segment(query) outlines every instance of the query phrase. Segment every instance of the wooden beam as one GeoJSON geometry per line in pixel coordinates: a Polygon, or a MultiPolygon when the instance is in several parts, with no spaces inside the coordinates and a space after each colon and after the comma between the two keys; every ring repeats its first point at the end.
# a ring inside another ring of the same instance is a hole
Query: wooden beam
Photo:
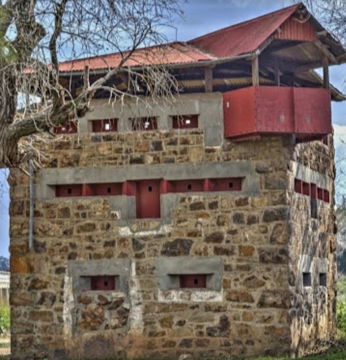
{"type": "Polygon", "coordinates": [[[213,90],[213,69],[212,67],[209,67],[205,68],[205,73],[204,71],[205,79],[205,92],[212,92],[213,90]]]}
{"type": "Polygon", "coordinates": [[[327,58],[324,58],[323,61],[323,84],[324,88],[328,89],[330,88],[329,71],[329,63],[327,58]]]}
{"type": "Polygon", "coordinates": [[[320,51],[333,63],[337,63],[337,59],[335,57],[328,49],[320,40],[316,40],[313,42],[320,51]]]}
{"type": "Polygon", "coordinates": [[[252,59],[252,85],[255,86],[259,86],[259,66],[258,55],[256,54],[255,53],[252,59]]]}

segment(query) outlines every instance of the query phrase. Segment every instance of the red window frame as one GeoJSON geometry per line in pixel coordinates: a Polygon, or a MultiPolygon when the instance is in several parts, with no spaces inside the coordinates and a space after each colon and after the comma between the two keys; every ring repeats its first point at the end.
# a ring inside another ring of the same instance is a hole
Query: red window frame
{"type": "Polygon", "coordinates": [[[92,120],[92,132],[116,132],[118,129],[118,119],[116,118],[112,118],[114,119],[102,119],[92,120]]]}
{"type": "Polygon", "coordinates": [[[310,196],[310,184],[306,182],[303,181],[302,184],[302,190],[304,195],[310,196]]]}
{"type": "Polygon", "coordinates": [[[53,128],[53,132],[56,134],[72,134],[77,133],[78,129],[77,122],[75,121],[71,121],[66,124],[61,126],[58,126],[53,128]]]}
{"type": "Polygon", "coordinates": [[[193,115],[178,115],[172,116],[172,125],[173,129],[185,129],[198,128],[198,119],[199,115],[195,114],[193,115]]]}
{"type": "Polygon", "coordinates": [[[302,186],[302,180],[295,178],[294,182],[294,186],[295,192],[302,194],[303,193],[302,186]]]}
{"type": "Polygon", "coordinates": [[[328,190],[324,189],[323,192],[323,201],[329,203],[330,201],[330,194],[328,190]]]}
{"type": "Polygon", "coordinates": [[[197,288],[201,289],[207,287],[207,275],[205,274],[181,274],[183,275],[179,275],[179,278],[180,288],[197,288]]]}
{"type": "Polygon", "coordinates": [[[95,276],[90,276],[90,290],[97,291],[111,291],[116,289],[116,277],[113,275],[99,275],[95,276]]]}
{"type": "Polygon", "coordinates": [[[167,185],[168,191],[168,192],[175,193],[196,192],[203,192],[204,190],[204,184],[205,180],[203,179],[192,179],[190,180],[176,180],[168,181],[167,185]]]}
{"type": "Polygon", "coordinates": [[[91,184],[84,184],[83,189],[83,196],[110,196],[121,195],[122,193],[122,183],[95,183],[91,184]]]}
{"type": "Polygon", "coordinates": [[[69,197],[82,196],[83,194],[83,185],[81,184],[72,184],[68,185],[56,185],[55,188],[55,196],[58,197],[69,197]]]}
{"type": "Polygon", "coordinates": [[[132,130],[137,131],[149,131],[156,130],[157,128],[157,117],[142,117],[138,118],[131,118],[130,120],[131,122],[132,130]]]}
{"type": "Polygon", "coordinates": [[[324,198],[323,191],[324,193],[323,189],[318,187],[317,190],[317,197],[319,200],[323,200],[324,198]]]}
{"type": "Polygon", "coordinates": [[[208,179],[208,186],[207,191],[241,191],[242,189],[242,182],[243,178],[239,177],[237,178],[218,178],[208,179]]]}

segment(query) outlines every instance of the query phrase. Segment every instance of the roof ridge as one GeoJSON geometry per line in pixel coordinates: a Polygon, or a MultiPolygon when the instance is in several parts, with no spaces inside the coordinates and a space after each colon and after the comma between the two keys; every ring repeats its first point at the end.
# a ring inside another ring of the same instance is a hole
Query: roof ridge
{"type": "Polygon", "coordinates": [[[304,6],[304,4],[300,2],[300,3],[296,4],[267,13],[260,16],[243,21],[214,31],[189,40],[187,42],[188,44],[193,41],[197,41],[223,31],[249,24],[253,22],[273,15],[274,14],[278,14],[282,12],[284,12],[292,8],[292,12],[296,10],[302,5],[304,6]]]}

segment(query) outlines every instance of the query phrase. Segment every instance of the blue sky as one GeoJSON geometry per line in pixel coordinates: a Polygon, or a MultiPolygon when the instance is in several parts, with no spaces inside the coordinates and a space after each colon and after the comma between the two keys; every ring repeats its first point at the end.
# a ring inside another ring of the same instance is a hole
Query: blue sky
{"type": "MultiPolygon", "coordinates": [[[[172,41],[177,40],[188,40],[204,34],[230,25],[239,22],[291,5],[294,1],[286,0],[190,0],[183,3],[182,7],[185,13],[182,19],[177,19],[172,28],[166,31],[168,39],[172,41]]],[[[0,255],[8,256],[8,193],[0,194],[0,255]]],[[[330,77],[333,84],[345,92],[346,87],[344,82],[346,79],[346,65],[331,68],[331,72],[330,77]]],[[[340,125],[346,125],[346,120],[343,114],[346,114],[346,106],[345,102],[339,104],[334,102],[332,106],[333,116],[333,123],[340,125]]],[[[2,174],[0,172],[0,182],[4,183],[2,174]]],[[[343,127],[338,126],[335,131],[340,131],[343,127]]],[[[344,135],[340,135],[346,137],[346,130],[344,135]]]]}

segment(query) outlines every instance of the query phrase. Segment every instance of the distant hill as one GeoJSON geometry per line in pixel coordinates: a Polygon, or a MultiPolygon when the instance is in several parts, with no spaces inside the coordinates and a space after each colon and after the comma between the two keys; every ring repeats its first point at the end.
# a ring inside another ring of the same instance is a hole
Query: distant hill
{"type": "Polygon", "coordinates": [[[9,259],[2,256],[0,256],[0,271],[9,271],[9,259]]]}

